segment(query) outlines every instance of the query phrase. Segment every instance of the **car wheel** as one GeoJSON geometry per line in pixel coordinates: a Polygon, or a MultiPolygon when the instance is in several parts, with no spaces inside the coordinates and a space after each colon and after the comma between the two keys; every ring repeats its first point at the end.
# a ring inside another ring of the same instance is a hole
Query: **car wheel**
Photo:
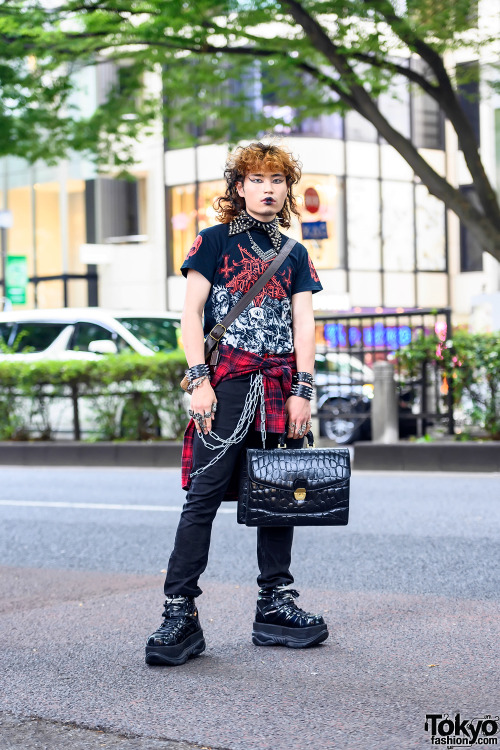
{"type": "Polygon", "coordinates": [[[136,440],[149,440],[161,437],[161,432],[160,421],[157,409],[150,399],[138,393],[134,398],[126,402],[121,416],[120,425],[120,436],[123,439],[136,440]]]}
{"type": "Polygon", "coordinates": [[[360,437],[365,419],[364,417],[353,417],[352,415],[355,410],[355,406],[348,401],[340,398],[330,400],[324,404],[321,410],[320,425],[321,434],[340,445],[344,445],[352,443],[360,437]]]}

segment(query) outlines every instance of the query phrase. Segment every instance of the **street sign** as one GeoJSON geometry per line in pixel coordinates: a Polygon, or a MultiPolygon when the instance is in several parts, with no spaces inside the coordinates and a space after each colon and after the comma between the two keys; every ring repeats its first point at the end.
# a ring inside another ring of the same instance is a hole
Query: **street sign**
{"type": "Polygon", "coordinates": [[[13,225],[13,215],[12,211],[4,209],[0,209],[0,228],[5,229],[10,229],[13,225]]]}
{"type": "Polygon", "coordinates": [[[6,272],[5,296],[14,304],[26,304],[26,290],[28,282],[27,264],[27,260],[26,256],[12,256],[8,255],[6,258],[6,263],[5,274],[6,272]]]}
{"type": "Polygon", "coordinates": [[[302,238],[305,240],[317,240],[328,239],[328,235],[327,224],[326,222],[316,221],[318,222],[303,222],[301,226],[302,228],[302,238]]]}
{"type": "Polygon", "coordinates": [[[304,201],[307,211],[313,214],[318,212],[320,207],[320,198],[318,193],[312,186],[306,189],[304,196],[304,201]]]}

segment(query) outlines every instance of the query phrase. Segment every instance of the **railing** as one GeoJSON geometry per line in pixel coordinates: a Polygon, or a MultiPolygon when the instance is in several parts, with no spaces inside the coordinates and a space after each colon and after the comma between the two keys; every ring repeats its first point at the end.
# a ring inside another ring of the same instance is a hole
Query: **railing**
{"type": "Polygon", "coordinates": [[[435,363],[424,363],[419,378],[410,380],[402,374],[396,354],[422,333],[436,332],[443,341],[451,335],[451,312],[450,308],[426,309],[398,309],[393,311],[369,312],[348,312],[336,315],[320,314],[315,315],[317,348],[316,367],[316,379],[318,415],[323,424],[334,425],[328,435],[343,443],[342,429],[355,432],[354,440],[370,436],[370,401],[373,394],[373,381],[370,377],[370,370],[376,360],[394,360],[399,404],[400,433],[402,437],[412,433],[421,436],[426,435],[430,425],[443,425],[449,434],[454,434],[453,399],[451,385],[442,381],[435,363]],[[335,424],[344,426],[335,431],[335,424]]]}

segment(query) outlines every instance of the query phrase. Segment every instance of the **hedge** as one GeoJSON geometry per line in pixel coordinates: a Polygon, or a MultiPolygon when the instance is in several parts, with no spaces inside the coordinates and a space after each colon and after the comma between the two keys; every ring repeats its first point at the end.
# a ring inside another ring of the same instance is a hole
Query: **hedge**
{"type": "Polygon", "coordinates": [[[462,329],[456,329],[451,339],[443,340],[435,334],[421,336],[398,354],[398,360],[403,369],[412,377],[418,377],[427,363],[435,363],[442,375],[443,381],[452,391],[455,405],[460,406],[467,416],[471,424],[483,430],[490,439],[500,440],[500,333],[471,333],[462,329]]]}
{"type": "Polygon", "coordinates": [[[158,435],[161,428],[161,437],[179,438],[186,424],[184,393],[179,387],[186,365],[184,354],[179,350],[166,354],[159,354],[149,357],[127,353],[105,356],[91,360],[41,360],[30,362],[0,361],[0,440],[40,438],[52,440],[55,430],[51,415],[51,402],[63,399],[71,403],[73,415],[73,438],[79,440],[82,434],[81,415],[83,398],[91,406],[95,430],[91,438],[103,440],[132,439],[150,439],[158,435]],[[166,415],[160,426],[158,419],[160,414],[166,415]],[[153,417],[157,424],[151,424],[153,417]]]}

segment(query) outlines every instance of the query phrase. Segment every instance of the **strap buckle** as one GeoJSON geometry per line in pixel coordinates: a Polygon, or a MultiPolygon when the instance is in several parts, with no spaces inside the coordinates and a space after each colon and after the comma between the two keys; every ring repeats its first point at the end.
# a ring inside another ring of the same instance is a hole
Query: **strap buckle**
{"type": "Polygon", "coordinates": [[[208,334],[212,339],[218,343],[219,343],[221,339],[225,334],[227,330],[225,326],[224,327],[221,323],[217,323],[208,334]],[[215,331],[220,332],[220,335],[214,334],[215,331]]]}

